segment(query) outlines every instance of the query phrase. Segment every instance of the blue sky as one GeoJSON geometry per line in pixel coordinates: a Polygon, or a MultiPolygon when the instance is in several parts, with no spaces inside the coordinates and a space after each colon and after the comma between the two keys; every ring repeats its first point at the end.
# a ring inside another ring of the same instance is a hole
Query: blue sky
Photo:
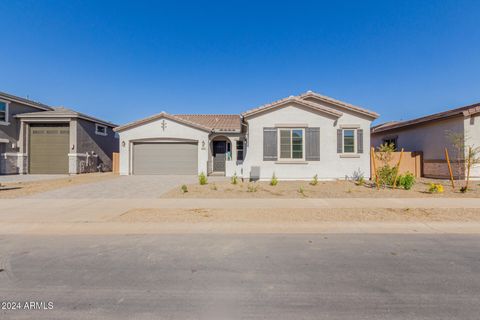
{"type": "Polygon", "coordinates": [[[162,111],[173,113],[237,113],[291,95],[310,90],[374,110],[381,114],[380,122],[396,119],[405,119],[480,101],[480,1],[298,1],[286,2],[272,1],[166,2],[70,1],[0,1],[0,72],[0,90],[53,105],[62,105],[121,124],[162,111]]]}

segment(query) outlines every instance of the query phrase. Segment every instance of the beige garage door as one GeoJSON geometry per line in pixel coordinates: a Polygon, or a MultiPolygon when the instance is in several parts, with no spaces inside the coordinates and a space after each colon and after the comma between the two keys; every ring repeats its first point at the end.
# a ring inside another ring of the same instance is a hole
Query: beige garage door
{"type": "Polygon", "coordinates": [[[66,126],[31,126],[29,136],[29,173],[34,174],[63,174],[68,173],[69,136],[69,128],[67,124],[66,126]]]}
{"type": "Polygon", "coordinates": [[[198,148],[197,143],[135,143],[133,146],[133,174],[156,175],[196,175],[198,172],[198,148]]]}

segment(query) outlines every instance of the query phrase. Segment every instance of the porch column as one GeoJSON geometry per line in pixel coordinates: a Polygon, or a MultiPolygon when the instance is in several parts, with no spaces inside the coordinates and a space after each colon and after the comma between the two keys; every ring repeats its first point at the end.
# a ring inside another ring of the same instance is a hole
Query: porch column
{"type": "Polygon", "coordinates": [[[236,140],[237,142],[238,138],[230,138],[231,148],[231,157],[232,161],[236,162],[237,160],[237,151],[236,140]]]}

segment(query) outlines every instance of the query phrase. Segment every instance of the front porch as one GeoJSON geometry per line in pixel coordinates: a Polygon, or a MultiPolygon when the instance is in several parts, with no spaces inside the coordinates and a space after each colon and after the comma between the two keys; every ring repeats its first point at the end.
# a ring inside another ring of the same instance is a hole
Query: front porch
{"type": "Polygon", "coordinates": [[[209,155],[207,165],[208,172],[206,173],[210,176],[225,176],[229,177],[235,175],[233,174],[241,175],[243,170],[244,148],[245,143],[243,135],[239,134],[234,134],[218,133],[216,134],[212,134],[209,139],[209,155]]]}

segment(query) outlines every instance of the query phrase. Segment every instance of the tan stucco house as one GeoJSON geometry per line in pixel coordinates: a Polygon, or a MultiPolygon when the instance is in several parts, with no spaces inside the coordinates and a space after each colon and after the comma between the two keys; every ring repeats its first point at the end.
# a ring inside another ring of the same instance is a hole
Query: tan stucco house
{"type": "MultiPolygon", "coordinates": [[[[451,137],[452,134],[466,138],[468,144],[472,144],[480,147],[480,103],[477,103],[414,119],[405,121],[393,122],[389,122],[374,126],[371,130],[371,138],[372,146],[377,147],[383,143],[394,143],[399,151],[402,147],[406,151],[421,151],[423,154],[423,174],[425,177],[438,178],[449,178],[449,173],[445,155],[445,149],[447,147],[451,160],[460,159],[460,165],[453,160],[452,163],[454,173],[462,171],[463,173],[459,178],[464,178],[464,166],[465,152],[457,155],[456,148],[453,147],[451,137]]],[[[480,178],[480,167],[475,167],[471,173],[472,177],[480,178]]]]}
{"type": "Polygon", "coordinates": [[[120,138],[120,171],[121,175],[142,174],[198,174],[203,173],[230,176],[236,175],[248,179],[270,179],[274,173],[280,179],[311,179],[315,174],[321,179],[330,179],[350,177],[356,172],[362,172],[368,177],[370,169],[369,153],[370,139],[369,133],[371,122],[378,117],[377,113],[328,97],[310,91],[300,95],[288,97],[239,114],[201,115],[169,114],[165,112],[115,128],[120,138]]]}
{"type": "Polygon", "coordinates": [[[89,172],[101,170],[108,171],[112,169],[112,153],[118,151],[118,139],[113,131],[114,124],[62,107],[54,107],[9,94],[0,92],[0,174],[72,174],[89,172]]]}

